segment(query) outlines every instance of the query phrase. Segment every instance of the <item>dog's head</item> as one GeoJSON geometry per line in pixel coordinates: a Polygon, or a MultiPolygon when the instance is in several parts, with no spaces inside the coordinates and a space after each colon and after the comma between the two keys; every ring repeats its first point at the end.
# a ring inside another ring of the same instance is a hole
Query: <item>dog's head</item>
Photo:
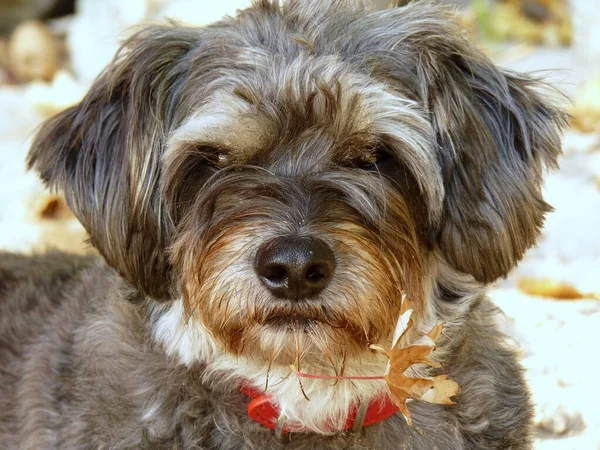
{"type": "Polygon", "coordinates": [[[464,39],[461,29],[443,12],[423,4],[377,12],[336,2],[297,1],[281,6],[265,1],[207,28],[151,27],[131,38],[112,65],[98,79],[84,99],[43,125],[34,143],[28,160],[50,187],[60,188],[107,262],[144,295],[164,302],[182,295],[187,312],[199,327],[205,327],[228,352],[287,360],[317,352],[331,359],[367,353],[367,344],[388,338],[394,329],[403,291],[412,299],[417,312],[426,310],[426,288],[437,261],[483,284],[506,275],[538,237],[548,207],[539,188],[544,167],[555,167],[565,116],[537,93],[538,81],[500,70],[464,39]]]}

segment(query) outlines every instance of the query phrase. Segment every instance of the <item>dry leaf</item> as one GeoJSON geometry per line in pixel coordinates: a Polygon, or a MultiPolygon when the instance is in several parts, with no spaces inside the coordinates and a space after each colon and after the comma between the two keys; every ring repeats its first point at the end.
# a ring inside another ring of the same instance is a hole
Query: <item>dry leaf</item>
{"type": "Polygon", "coordinates": [[[27,21],[20,24],[14,31],[11,36],[8,46],[8,56],[9,68],[13,76],[21,82],[28,82],[34,80],[41,80],[48,81],[52,80],[58,68],[59,56],[58,43],[46,25],[38,21],[27,21]]]}
{"type": "Polygon", "coordinates": [[[596,293],[587,293],[579,291],[577,288],[565,282],[544,278],[536,278],[520,277],[517,282],[518,289],[527,294],[564,300],[574,300],[590,298],[600,298],[600,294],[596,293]]]}
{"type": "Polygon", "coordinates": [[[390,359],[387,367],[385,378],[393,400],[404,416],[408,424],[412,425],[411,415],[406,405],[406,401],[410,398],[436,404],[453,405],[451,397],[459,393],[460,389],[457,383],[446,375],[440,375],[435,377],[421,378],[410,377],[404,374],[412,365],[421,363],[436,368],[442,367],[440,363],[432,360],[429,355],[435,348],[435,343],[440,336],[443,328],[443,324],[436,325],[425,335],[420,338],[418,345],[403,345],[408,332],[414,324],[411,319],[412,309],[402,308],[404,313],[400,315],[394,338],[392,348],[388,350],[372,344],[371,348],[384,354],[390,359]]]}
{"type": "Polygon", "coordinates": [[[75,218],[65,201],[61,196],[54,194],[45,194],[37,199],[36,197],[33,207],[35,220],[62,220],[75,218]]]}
{"type": "Polygon", "coordinates": [[[471,27],[478,25],[483,37],[501,41],[516,41],[534,44],[543,44],[556,46],[561,45],[571,45],[573,38],[573,26],[569,12],[569,6],[567,0],[505,0],[494,2],[487,2],[483,0],[473,0],[473,7],[474,11],[470,13],[470,19],[471,27]]]}
{"type": "Polygon", "coordinates": [[[580,87],[579,91],[574,98],[573,106],[570,111],[572,117],[571,121],[571,125],[578,130],[584,132],[592,132],[600,130],[600,76],[590,80],[580,87]]]}

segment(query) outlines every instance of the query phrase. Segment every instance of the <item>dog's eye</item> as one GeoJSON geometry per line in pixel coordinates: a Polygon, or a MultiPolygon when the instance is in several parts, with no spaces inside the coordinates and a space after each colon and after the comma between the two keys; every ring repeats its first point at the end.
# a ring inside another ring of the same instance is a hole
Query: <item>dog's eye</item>
{"type": "Polygon", "coordinates": [[[221,153],[218,155],[217,162],[217,166],[221,168],[222,167],[228,166],[231,162],[231,157],[229,154],[221,153]]]}
{"type": "Polygon", "coordinates": [[[380,148],[373,151],[365,154],[355,162],[355,167],[360,168],[364,170],[371,170],[376,171],[380,165],[388,161],[391,157],[388,151],[384,148],[380,148]]]}
{"type": "Polygon", "coordinates": [[[231,155],[227,153],[217,150],[213,150],[209,153],[207,151],[204,155],[204,159],[207,165],[211,166],[215,169],[220,169],[226,167],[230,165],[232,161],[231,155]]]}

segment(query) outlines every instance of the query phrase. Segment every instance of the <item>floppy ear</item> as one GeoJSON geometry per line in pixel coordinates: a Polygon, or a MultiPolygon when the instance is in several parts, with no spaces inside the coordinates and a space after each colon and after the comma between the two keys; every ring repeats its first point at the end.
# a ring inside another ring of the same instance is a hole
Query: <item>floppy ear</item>
{"type": "Polygon", "coordinates": [[[89,233],[92,243],[112,266],[143,294],[159,299],[171,298],[169,278],[170,267],[166,254],[166,246],[172,226],[159,194],[160,159],[163,145],[168,131],[177,118],[179,88],[187,70],[181,68],[183,57],[198,39],[193,31],[167,27],[153,27],[141,32],[129,40],[115,60],[95,82],[82,101],[46,122],[37,133],[28,157],[28,168],[34,168],[49,187],[62,190],[70,207],[89,233]]]}
{"type": "Polygon", "coordinates": [[[436,131],[439,155],[445,186],[444,216],[438,231],[438,245],[447,261],[457,270],[473,275],[476,280],[487,283],[504,276],[516,265],[526,250],[535,243],[544,221],[544,215],[552,209],[543,199],[541,193],[542,176],[546,167],[554,168],[561,149],[561,130],[566,126],[567,116],[538,93],[543,84],[529,77],[502,71],[463,38],[449,29],[444,36],[440,37],[437,48],[425,58],[426,72],[422,74],[423,92],[436,131]]]}
{"type": "Polygon", "coordinates": [[[538,237],[546,214],[551,209],[541,196],[542,175],[546,167],[556,167],[557,157],[561,150],[561,131],[567,124],[567,115],[537,91],[545,85],[530,77],[509,73],[499,69],[466,39],[466,31],[458,23],[457,17],[447,9],[428,2],[411,2],[405,7],[371,13],[360,20],[349,21],[343,36],[357,36],[357,40],[350,40],[345,52],[353,59],[358,55],[371,63],[370,72],[395,88],[398,94],[419,102],[432,123],[436,139],[435,146],[444,189],[441,219],[432,218],[428,241],[439,248],[446,261],[458,271],[473,275],[476,280],[487,283],[507,275],[538,237]]]}

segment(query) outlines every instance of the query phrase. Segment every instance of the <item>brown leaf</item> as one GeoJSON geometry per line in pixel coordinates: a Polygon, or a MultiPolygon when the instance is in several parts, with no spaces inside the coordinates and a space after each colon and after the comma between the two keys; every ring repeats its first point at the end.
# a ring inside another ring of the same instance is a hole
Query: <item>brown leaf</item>
{"type": "Polygon", "coordinates": [[[400,316],[402,315],[412,307],[411,303],[408,297],[406,296],[404,296],[402,300],[400,312],[400,316]]]}
{"type": "Polygon", "coordinates": [[[439,323],[431,329],[427,335],[435,344],[441,335],[441,333],[443,329],[444,324],[443,323],[439,323]]]}
{"type": "Polygon", "coordinates": [[[449,379],[447,375],[441,375],[429,378],[418,378],[405,375],[406,370],[415,364],[424,364],[436,368],[442,367],[440,363],[431,359],[431,353],[435,348],[435,343],[440,336],[443,329],[443,324],[436,324],[426,335],[431,341],[432,345],[408,345],[403,347],[401,341],[414,324],[409,313],[401,315],[396,332],[399,336],[394,342],[394,346],[388,350],[372,344],[371,349],[381,352],[389,358],[388,369],[385,377],[392,399],[404,416],[408,424],[412,425],[411,415],[406,405],[406,401],[410,398],[431,403],[446,405],[454,404],[450,397],[457,395],[460,391],[459,385],[453,380],[449,379]],[[408,319],[407,326],[403,329],[403,322],[408,319]]]}
{"type": "Polygon", "coordinates": [[[565,282],[543,278],[536,278],[520,277],[517,282],[518,289],[527,294],[537,296],[553,298],[563,300],[576,300],[588,298],[600,298],[599,294],[581,292],[575,287],[565,282]]]}
{"type": "Polygon", "coordinates": [[[390,359],[390,372],[394,372],[396,374],[402,374],[411,366],[418,363],[423,363],[436,368],[441,367],[441,363],[431,360],[429,356],[432,350],[432,347],[423,345],[411,345],[406,347],[392,349],[391,351],[387,352],[387,355],[390,359]]]}
{"type": "Polygon", "coordinates": [[[450,379],[444,374],[432,378],[433,386],[421,399],[430,403],[449,405],[455,404],[450,397],[457,395],[460,391],[459,385],[454,380],[450,379]]]}
{"type": "Polygon", "coordinates": [[[408,425],[412,427],[412,421],[411,414],[407,407],[406,402],[409,397],[407,393],[400,387],[398,387],[388,382],[388,386],[392,399],[403,415],[408,425]]]}
{"type": "Polygon", "coordinates": [[[392,399],[407,421],[408,425],[412,425],[412,421],[410,412],[407,407],[406,403],[408,398],[414,398],[413,395],[421,397],[423,391],[429,389],[429,385],[421,385],[422,381],[426,383],[429,380],[421,379],[411,379],[407,377],[403,377],[406,381],[413,380],[414,382],[412,386],[410,386],[406,383],[395,384],[393,380],[391,380],[386,377],[386,381],[391,394],[392,399]]]}

